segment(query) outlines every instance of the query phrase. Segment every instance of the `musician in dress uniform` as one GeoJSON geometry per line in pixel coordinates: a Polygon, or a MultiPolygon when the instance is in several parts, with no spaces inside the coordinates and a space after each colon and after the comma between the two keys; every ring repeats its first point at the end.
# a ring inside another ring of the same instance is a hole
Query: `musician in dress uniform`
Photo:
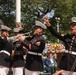
{"type": "Polygon", "coordinates": [[[43,30],[44,29],[46,29],[46,26],[42,23],[39,21],[34,22],[36,23],[36,24],[33,30],[34,30],[34,34],[33,37],[29,37],[25,39],[23,36],[20,36],[18,37],[19,39],[26,48],[28,48],[28,50],[26,58],[25,71],[25,75],[39,75],[39,72],[42,71],[43,71],[43,64],[42,57],[42,53],[45,47],[45,41],[43,37],[42,38],[43,30]]]}
{"type": "Polygon", "coordinates": [[[4,25],[1,25],[1,29],[0,30],[1,30],[0,41],[0,75],[7,75],[9,71],[10,65],[10,60],[11,62],[10,57],[12,50],[13,46],[11,41],[9,40],[8,39],[9,33],[11,29],[11,28],[8,27],[4,25]]]}
{"type": "Polygon", "coordinates": [[[71,34],[67,34],[63,36],[61,34],[54,30],[54,29],[50,23],[49,22],[48,17],[45,17],[44,20],[46,23],[48,29],[51,33],[53,35],[64,42],[65,48],[63,55],[60,61],[60,63],[58,67],[59,69],[63,69],[65,74],[66,75],[76,75],[76,17],[72,17],[72,21],[71,25],[70,29],[71,27],[71,34]]]}
{"type": "MultiPolygon", "coordinates": [[[[13,48],[11,58],[11,66],[13,73],[13,75],[23,75],[23,70],[25,65],[24,56],[26,53],[26,52],[23,48],[23,46],[19,40],[17,39],[16,38],[13,42],[13,48]]],[[[24,31],[19,28],[14,28],[13,30],[16,37],[18,34],[22,34],[23,32],[24,31]]]]}

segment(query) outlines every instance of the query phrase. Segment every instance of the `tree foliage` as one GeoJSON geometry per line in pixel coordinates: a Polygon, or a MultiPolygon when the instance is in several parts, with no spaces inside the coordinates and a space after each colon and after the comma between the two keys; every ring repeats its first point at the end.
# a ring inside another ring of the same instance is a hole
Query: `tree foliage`
{"type": "MultiPolygon", "coordinates": [[[[30,31],[33,25],[35,25],[35,20],[37,20],[42,21],[42,17],[47,13],[51,11],[52,9],[55,10],[55,16],[54,14],[53,18],[50,19],[50,21],[56,30],[56,26],[57,22],[56,23],[55,17],[60,17],[61,19],[59,23],[60,23],[60,32],[63,33],[67,33],[65,32],[69,33],[69,28],[71,21],[71,17],[76,16],[76,4],[75,0],[21,0],[21,23],[24,28],[26,31],[30,31]]],[[[16,0],[0,0],[0,19],[3,20],[4,24],[13,27],[11,28],[15,27],[15,11],[16,7],[15,2],[16,4],[16,0]]],[[[53,41],[51,42],[55,42],[58,41],[54,39],[57,39],[51,35],[48,30],[45,30],[45,35],[47,36],[48,40],[53,41]]]]}
{"type": "Polygon", "coordinates": [[[4,23],[5,25],[13,27],[15,23],[15,13],[14,15],[15,11],[15,0],[0,0],[0,18],[4,23]]]}

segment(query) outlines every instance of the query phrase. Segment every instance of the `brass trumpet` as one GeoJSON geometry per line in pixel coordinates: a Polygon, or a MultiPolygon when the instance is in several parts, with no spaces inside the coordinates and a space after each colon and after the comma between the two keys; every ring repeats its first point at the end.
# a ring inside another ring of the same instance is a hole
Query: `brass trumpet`
{"type": "MultiPolygon", "coordinates": [[[[12,40],[13,43],[17,41],[19,41],[19,39],[17,39],[17,36],[11,36],[13,37],[9,37],[8,40],[12,40]]],[[[18,45],[17,43],[12,51],[11,56],[12,61],[15,54],[15,51],[18,46],[18,45]]],[[[26,32],[28,33],[20,34],[21,35],[26,37],[24,38],[30,37],[30,32],[26,32]]]]}
{"type": "MultiPolygon", "coordinates": [[[[14,41],[12,42],[18,41],[17,36],[11,36],[13,37],[9,37],[7,38],[8,42],[9,40],[14,41]]],[[[25,38],[29,37],[31,32],[26,32],[28,33],[18,34],[24,36],[25,36],[25,38]]]]}

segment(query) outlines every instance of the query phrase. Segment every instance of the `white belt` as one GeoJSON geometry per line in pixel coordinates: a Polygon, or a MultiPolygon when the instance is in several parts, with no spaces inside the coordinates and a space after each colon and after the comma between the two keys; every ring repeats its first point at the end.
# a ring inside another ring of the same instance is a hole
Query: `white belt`
{"type": "MultiPolygon", "coordinates": [[[[72,51],[70,54],[76,55],[76,52],[72,51]]],[[[65,53],[69,53],[69,51],[68,50],[64,50],[65,53]]]]}
{"type": "Polygon", "coordinates": [[[63,73],[66,75],[76,75],[76,72],[69,71],[63,70],[63,73]]]}
{"type": "Polygon", "coordinates": [[[42,53],[40,53],[28,51],[28,55],[29,54],[35,55],[42,56],[42,53]]]}
{"type": "Polygon", "coordinates": [[[10,53],[8,51],[2,50],[0,52],[1,54],[2,52],[10,56],[10,53]]]}

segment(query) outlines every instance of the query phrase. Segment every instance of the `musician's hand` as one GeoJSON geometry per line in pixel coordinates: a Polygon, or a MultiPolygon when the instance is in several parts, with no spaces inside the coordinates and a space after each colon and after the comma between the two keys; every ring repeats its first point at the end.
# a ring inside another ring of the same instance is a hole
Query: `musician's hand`
{"type": "Polygon", "coordinates": [[[46,26],[51,26],[50,22],[49,21],[48,16],[47,16],[44,18],[44,22],[48,25],[46,26]]]}
{"type": "Polygon", "coordinates": [[[45,22],[49,22],[48,16],[45,16],[44,20],[45,22]]]}
{"type": "Polygon", "coordinates": [[[21,30],[23,30],[23,26],[22,28],[21,24],[17,24],[17,27],[21,30]]]}
{"type": "Polygon", "coordinates": [[[60,70],[56,72],[52,75],[65,75],[63,72],[63,70],[60,70]]]}
{"type": "Polygon", "coordinates": [[[20,41],[24,41],[25,38],[26,37],[18,34],[17,37],[20,41]]]}
{"type": "Polygon", "coordinates": [[[36,42],[35,44],[36,46],[40,46],[41,43],[40,42],[36,42]]]}
{"type": "Polygon", "coordinates": [[[13,49],[12,51],[12,56],[11,54],[12,58],[15,54],[13,49]]]}
{"type": "Polygon", "coordinates": [[[23,48],[24,50],[28,50],[27,49],[24,45],[23,48]]]}

